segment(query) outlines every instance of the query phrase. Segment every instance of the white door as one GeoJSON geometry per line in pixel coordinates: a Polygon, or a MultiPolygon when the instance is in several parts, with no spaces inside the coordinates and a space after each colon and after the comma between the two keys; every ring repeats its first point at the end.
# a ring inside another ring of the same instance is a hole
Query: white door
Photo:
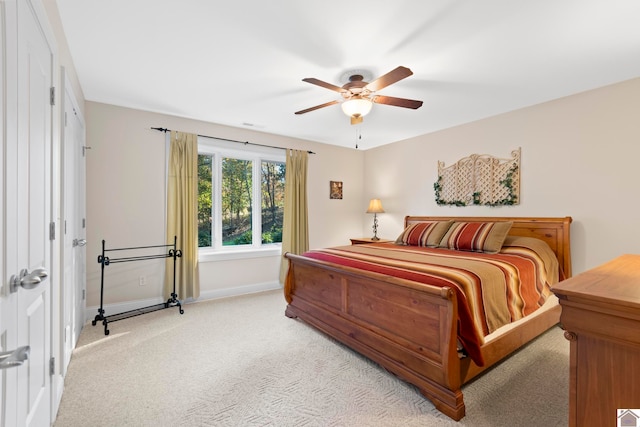
{"type": "Polygon", "coordinates": [[[64,95],[63,104],[64,110],[62,122],[63,130],[63,169],[63,214],[62,218],[63,238],[63,263],[64,267],[62,296],[63,304],[63,328],[62,333],[64,344],[63,353],[62,376],[66,374],[67,367],[84,323],[85,268],[85,246],[86,242],[85,221],[85,154],[86,150],[85,143],[84,123],[75,97],[68,80],[64,79],[64,95]]]}
{"type": "Polygon", "coordinates": [[[15,242],[7,242],[8,246],[15,248],[18,268],[26,270],[27,274],[22,285],[17,287],[17,336],[18,346],[30,346],[30,356],[23,366],[18,368],[17,389],[17,425],[38,426],[48,426],[51,422],[51,381],[49,364],[51,357],[51,297],[53,276],[49,277],[51,270],[51,249],[50,226],[52,222],[51,183],[52,111],[50,98],[53,64],[52,48],[38,20],[38,15],[30,0],[18,0],[17,5],[18,20],[17,131],[17,189],[16,218],[7,216],[8,227],[15,223],[17,233],[15,242]]]}

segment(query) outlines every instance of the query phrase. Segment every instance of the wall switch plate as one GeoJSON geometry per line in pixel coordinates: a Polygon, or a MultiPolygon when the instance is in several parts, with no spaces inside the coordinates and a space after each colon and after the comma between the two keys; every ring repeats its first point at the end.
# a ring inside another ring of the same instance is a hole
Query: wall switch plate
{"type": "Polygon", "coordinates": [[[146,280],[145,276],[139,276],[139,286],[145,286],[146,284],[146,280]]]}

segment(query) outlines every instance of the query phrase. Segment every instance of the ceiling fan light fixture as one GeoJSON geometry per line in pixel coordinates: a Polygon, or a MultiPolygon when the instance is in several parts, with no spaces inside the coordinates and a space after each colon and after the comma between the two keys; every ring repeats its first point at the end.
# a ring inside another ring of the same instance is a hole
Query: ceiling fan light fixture
{"type": "Polygon", "coordinates": [[[343,111],[347,116],[351,117],[360,118],[365,116],[371,111],[373,103],[371,100],[365,98],[355,97],[348,100],[344,101],[341,105],[343,111]]]}

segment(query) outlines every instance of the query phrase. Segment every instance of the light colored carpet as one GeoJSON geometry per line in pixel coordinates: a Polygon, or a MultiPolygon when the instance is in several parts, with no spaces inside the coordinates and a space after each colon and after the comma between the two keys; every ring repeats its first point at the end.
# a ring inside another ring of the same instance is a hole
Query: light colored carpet
{"type": "Polygon", "coordinates": [[[284,316],[285,302],[281,291],[187,304],[183,315],[173,308],[111,323],[109,336],[104,336],[102,325],[84,327],[71,361],[65,382],[65,388],[55,426],[340,426],[566,426],[568,421],[568,394],[569,344],[558,327],[552,329],[503,362],[463,388],[467,416],[457,423],[440,413],[412,386],[398,379],[370,361],[301,322],[284,316]]]}

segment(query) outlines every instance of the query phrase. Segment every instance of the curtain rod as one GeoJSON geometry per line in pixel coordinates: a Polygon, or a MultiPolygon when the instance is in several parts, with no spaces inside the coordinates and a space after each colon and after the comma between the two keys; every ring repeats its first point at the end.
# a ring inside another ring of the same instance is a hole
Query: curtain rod
{"type": "MultiPolygon", "coordinates": [[[[265,147],[278,149],[282,149],[286,150],[288,148],[275,146],[253,143],[246,141],[242,141],[223,138],[218,137],[214,137],[206,135],[197,134],[198,137],[212,138],[226,141],[231,142],[240,143],[246,145],[253,145],[265,147]]],[[[151,127],[152,130],[160,131],[165,133],[171,131],[170,129],[157,127],[151,127]]],[[[307,149],[307,153],[312,154],[316,154],[315,152],[309,151],[307,149]]]]}

